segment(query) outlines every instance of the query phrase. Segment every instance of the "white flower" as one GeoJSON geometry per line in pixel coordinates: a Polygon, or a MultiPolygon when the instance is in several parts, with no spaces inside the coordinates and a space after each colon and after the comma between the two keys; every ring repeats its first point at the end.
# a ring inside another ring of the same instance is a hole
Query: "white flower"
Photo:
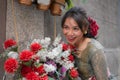
{"type": "Polygon", "coordinates": [[[59,55],[62,51],[62,44],[59,45],[53,49],[52,50],[50,53],[49,51],[47,57],[50,57],[48,58],[53,59],[59,55]]]}
{"type": "Polygon", "coordinates": [[[74,67],[74,63],[73,63],[70,61],[66,61],[66,63],[65,61],[63,65],[66,69],[70,69],[74,67]]]}
{"type": "Polygon", "coordinates": [[[65,58],[67,58],[70,54],[70,50],[65,50],[67,51],[61,52],[63,53],[59,54],[65,58]]]}
{"type": "Polygon", "coordinates": [[[56,67],[51,64],[44,64],[44,68],[46,72],[52,72],[56,71],[56,67]]]}
{"type": "Polygon", "coordinates": [[[54,46],[58,46],[56,45],[60,44],[61,40],[62,39],[60,35],[58,35],[55,39],[53,43],[54,46]]]}
{"type": "Polygon", "coordinates": [[[22,80],[26,80],[25,76],[24,78],[23,76],[22,80]]]}
{"type": "Polygon", "coordinates": [[[68,61],[68,57],[70,54],[70,50],[65,50],[67,51],[62,52],[57,56],[55,61],[58,63],[62,64],[61,65],[65,63],[65,61],[68,61]],[[62,56],[64,59],[61,59],[62,56]]]}
{"type": "Polygon", "coordinates": [[[7,56],[10,58],[12,58],[17,59],[18,57],[18,53],[16,52],[10,51],[12,52],[9,52],[7,56]]]}
{"type": "Polygon", "coordinates": [[[37,42],[35,43],[40,43],[40,39],[34,39],[31,44],[37,42]]]}
{"type": "Polygon", "coordinates": [[[39,53],[35,54],[40,57],[40,60],[45,61],[46,61],[46,56],[47,58],[48,53],[47,49],[43,49],[37,52],[39,53]]]}
{"type": "Polygon", "coordinates": [[[41,39],[40,44],[41,42],[42,47],[46,48],[50,45],[51,39],[52,38],[46,37],[44,38],[46,39],[41,39]]]}

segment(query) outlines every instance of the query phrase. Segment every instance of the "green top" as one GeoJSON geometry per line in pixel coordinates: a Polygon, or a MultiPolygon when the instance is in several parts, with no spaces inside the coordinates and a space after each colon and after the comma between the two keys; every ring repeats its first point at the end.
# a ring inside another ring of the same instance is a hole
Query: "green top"
{"type": "Polygon", "coordinates": [[[75,65],[78,69],[79,73],[79,77],[80,76],[82,80],[88,80],[90,77],[95,76],[96,78],[96,80],[108,80],[107,71],[107,67],[105,58],[102,45],[97,41],[95,39],[91,39],[91,42],[89,42],[86,48],[82,53],[80,58],[78,58],[75,54],[75,65]]]}

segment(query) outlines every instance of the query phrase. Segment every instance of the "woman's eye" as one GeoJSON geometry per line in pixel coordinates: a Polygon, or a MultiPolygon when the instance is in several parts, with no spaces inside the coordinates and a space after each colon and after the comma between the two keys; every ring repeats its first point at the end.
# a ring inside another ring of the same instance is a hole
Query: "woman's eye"
{"type": "Polygon", "coordinates": [[[76,27],[73,29],[76,30],[76,31],[80,29],[76,27]]]}
{"type": "Polygon", "coordinates": [[[63,26],[63,29],[68,29],[68,26],[63,26]]]}

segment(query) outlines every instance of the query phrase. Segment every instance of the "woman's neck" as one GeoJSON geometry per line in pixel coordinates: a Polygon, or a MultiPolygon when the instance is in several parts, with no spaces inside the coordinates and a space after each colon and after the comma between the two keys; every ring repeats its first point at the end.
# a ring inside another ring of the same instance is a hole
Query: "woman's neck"
{"type": "Polygon", "coordinates": [[[76,48],[83,51],[87,46],[87,44],[92,40],[89,38],[83,38],[83,40],[82,38],[76,46],[76,48]]]}
{"type": "Polygon", "coordinates": [[[76,48],[78,48],[80,44],[82,44],[86,38],[84,37],[82,38],[75,44],[76,48]]]}

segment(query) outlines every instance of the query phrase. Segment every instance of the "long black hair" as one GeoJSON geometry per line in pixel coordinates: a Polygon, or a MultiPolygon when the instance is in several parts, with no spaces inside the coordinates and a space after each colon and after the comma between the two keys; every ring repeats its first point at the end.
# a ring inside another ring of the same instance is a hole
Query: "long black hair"
{"type": "Polygon", "coordinates": [[[86,11],[81,7],[74,7],[72,8],[68,11],[66,12],[62,19],[61,26],[63,27],[65,20],[69,17],[73,18],[76,22],[81,30],[83,31],[83,27],[86,27],[87,28],[87,32],[88,33],[84,34],[84,37],[92,38],[96,38],[95,37],[91,35],[90,30],[89,23],[86,11]]]}

